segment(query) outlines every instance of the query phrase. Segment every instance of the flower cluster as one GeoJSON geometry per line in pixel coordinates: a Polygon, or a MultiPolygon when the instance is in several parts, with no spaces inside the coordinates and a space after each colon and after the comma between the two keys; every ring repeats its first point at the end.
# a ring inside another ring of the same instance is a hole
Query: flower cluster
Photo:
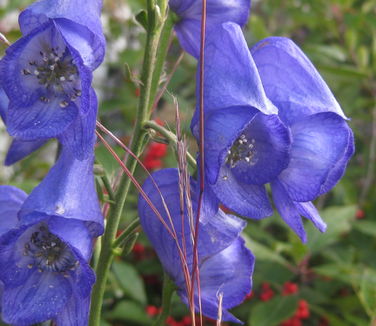
{"type": "MultiPolygon", "coordinates": [[[[314,199],[331,189],[343,175],[347,164],[354,151],[353,133],[347,124],[347,119],[335,98],[311,62],[292,40],[281,37],[270,37],[259,42],[249,50],[241,29],[248,19],[250,0],[221,1],[206,0],[206,38],[204,50],[204,110],[205,194],[200,215],[198,248],[202,313],[206,316],[215,319],[221,307],[223,321],[237,321],[227,310],[242,301],[250,291],[254,259],[240,235],[245,222],[220,210],[222,205],[238,215],[248,218],[259,219],[272,215],[272,207],[266,185],[270,186],[272,199],[281,217],[303,242],[307,240],[301,216],[307,217],[322,233],[327,227],[312,203],[314,199]]],[[[155,185],[149,177],[143,187],[154,205],[163,215],[160,221],[142,197],[139,201],[139,213],[144,230],[152,243],[166,271],[175,282],[180,296],[184,302],[188,303],[184,274],[184,263],[191,269],[192,259],[192,245],[190,238],[189,209],[181,210],[182,200],[179,196],[179,176],[176,170],[166,169],[153,174],[155,185]],[[186,248],[187,262],[182,262],[179,254],[181,248],[186,248]],[[166,225],[177,231],[176,239],[166,229],[166,225]],[[156,184],[160,189],[160,194],[155,188],[156,184]]],[[[175,29],[182,47],[198,60],[200,56],[200,37],[202,0],[170,0],[170,7],[179,17],[175,29]]],[[[199,105],[192,118],[191,127],[194,136],[200,142],[199,105]]],[[[188,205],[195,216],[197,205],[197,184],[191,180],[192,205],[188,205]]],[[[274,295],[270,288],[264,288],[265,301],[274,295]]],[[[197,86],[197,103],[200,103],[200,90],[197,86]]],[[[296,290],[288,287],[285,294],[292,293],[296,290]]],[[[197,85],[201,83],[198,71],[197,85]]],[[[197,299],[195,303],[198,312],[197,299]]]]}
{"type": "Polygon", "coordinates": [[[6,164],[11,164],[23,158],[45,143],[49,138],[57,138],[62,145],[58,160],[43,180],[29,195],[12,186],[0,186],[0,264],[1,308],[3,321],[13,325],[30,325],[53,319],[57,325],[87,325],[91,290],[95,280],[95,276],[89,265],[94,239],[103,233],[103,219],[95,188],[93,170],[94,159],[95,125],[97,109],[96,94],[91,86],[92,72],[103,60],[105,44],[100,22],[101,0],[84,3],[74,0],[44,0],[33,3],[20,14],[19,21],[23,36],[7,49],[5,56],[0,60],[0,113],[10,135],[14,138],[6,158],[6,164]]]}

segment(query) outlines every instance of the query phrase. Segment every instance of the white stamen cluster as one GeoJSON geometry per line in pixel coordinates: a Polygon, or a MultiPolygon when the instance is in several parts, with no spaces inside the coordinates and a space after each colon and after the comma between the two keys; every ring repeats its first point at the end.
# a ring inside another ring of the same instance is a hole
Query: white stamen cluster
{"type": "Polygon", "coordinates": [[[256,165],[257,161],[256,155],[257,153],[255,146],[256,142],[255,139],[248,139],[245,134],[241,134],[239,138],[236,140],[227,154],[226,160],[225,162],[232,168],[236,167],[239,162],[244,161],[251,166],[256,165]]]}

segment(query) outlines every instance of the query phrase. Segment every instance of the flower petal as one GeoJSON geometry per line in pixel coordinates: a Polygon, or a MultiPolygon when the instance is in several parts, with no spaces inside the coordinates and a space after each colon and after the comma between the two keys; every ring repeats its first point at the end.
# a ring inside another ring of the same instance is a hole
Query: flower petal
{"type": "Polygon", "coordinates": [[[93,151],[87,159],[80,161],[75,158],[68,148],[64,146],[58,160],[41,183],[33,190],[23,205],[19,214],[20,220],[23,224],[34,223],[48,216],[60,216],[64,218],[70,218],[85,221],[90,227],[92,232],[92,236],[97,236],[103,233],[103,219],[95,187],[93,171],[93,166],[94,156],[93,151]]]}
{"type": "MultiPolygon", "coordinates": [[[[197,58],[199,57],[200,38],[202,3],[202,1],[178,1],[169,1],[169,7],[181,17],[181,21],[176,24],[175,27],[179,40],[183,48],[192,55],[197,58]]],[[[231,1],[223,0],[208,0],[206,3],[206,26],[207,31],[211,29],[216,29],[219,24],[226,22],[233,22],[242,26],[247,22],[250,9],[250,0],[235,0],[231,1]]]]}
{"type": "Polygon", "coordinates": [[[46,272],[40,273],[35,269],[34,271],[23,284],[15,287],[4,285],[3,302],[2,308],[3,310],[3,319],[6,323],[20,325],[29,325],[34,324],[51,319],[63,308],[71,295],[72,289],[68,280],[64,278],[62,274],[51,272],[46,272]]]}
{"type": "Polygon", "coordinates": [[[338,114],[327,112],[309,116],[291,126],[293,138],[291,150],[291,157],[289,167],[280,173],[279,180],[283,185],[289,196],[293,201],[306,202],[315,199],[320,193],[321,189],[328,179],[328,184],[333,185],[333,179],[338,180],[338,173],[330,174],[332,170],[338,170],[342,172],[349,158],[349,143],[351,131],[346,122],[338,114]]]}
{"type": "Polygon", "coordinates": [[[342,110],[327,85],[311,62],[295,43],[291,39],[280,37],[269,37],[257,43],[251,50],[252,55],[254,59],[262,81],[266,93],[268,97],[278,108],[281,119],[290,125],[304,118],[305,116],[321,112],[334,112],[343,118],[346,118],[342,110]]]}
{"type": "Polygon", "coordinates": [[[214,184],[218,177],[219,171],[225,160],[228,151],[235,140],[239,137],[243,130],[250,122],[254,118],[258,111],[249,107],[231,107],[213,113],[207,116],[205,122],[205,176],[210,184],[214,184]]]}
{"type": "Polygon", "coordinates": [[[294,202],[292,201],[281,182],[277,179],[271,183],[272,189],[272,194],[274,203],[281,217],[285,222],[299,237],[303,243],[307,241],[306,233],[304,227],[300,214],[294,202]]]}
{"type": "Polygon", "coordinates": [[[37,150],[47,142],[48,140],[44,139],[31,141],[24,141],[16,139],[13,139],[13,140],[7,153],[4,164],[7,166],[11,165],[21,160],[32,153],[33,152],[37,150]]]}
{"type": "Polygon", "coordinates": [[[351,129],[349,127],[348,131],[349,135],[348,136],[348,145],[346,150],[343,156],[330,171],[325,182],[321,187],[319,195],[323,194],[327,192],[334,187],[337,182],[341,179],[345,171],[348,162],[354,153],[355,149],[354,139],[354,135],[351,129]]]}
{"type": "MultiPolygon", "coordinates": [[[[227,310],[241,303],[250,291],[252,286],[252,277],[255,259],[251,252],[245,247],[243,238],[237,238],[228,248],[209,258],[204,262],[200,268],[201,301],[202,309],[204,315],[215,320],[217,319],[219,307],[219,295],[223,295],[222,306],[222,321],[241,322],[231,314],[227,310]]],[[[179,294],[185,302],[188,302],[185,292],[180,291],[179,294]]],[[[197,311],[198,309],[197,305],[198,299],[197,294],[195,299],[197,311]]]]}
{"type": "Polygon", "coordinates": [[[5,125],[6,121],[6,115],[8,110],[9,100],[5,92],[1,86],[0,88],[0,116],[4,123],[5,125]]]}
{"type": "Polygon", "coordinates": [[[85,61],[85,65],[89,66],[93,71],[103,60],[105,48],[105,40],[102,29],[100,19],[100,15],[102,4],[102,0],[93,0],[86,3],[79,0],[73,0],[69,1],[63,0],[42,0],[34,3],[21,13],[19,20],[22,33],[26,35],[30,33],[41,24],[53,18],[61,27],[64,35],[68,40],[68,42],[80,52],[84,54],[85,61]],[[75,42],[78,38],[82,39],[82,42],[75,42]],[[88,48],[89,44],[91,47],[91,52],[88,48]],[[75,35],[71,32],[76,31],[75,35]]]}
{"type": "Polygon", "coordinates": [[[89,260],[91,256],[92,252],[93,241],[88,229],[82,221],[73,219],[68,219],[61,217],[53,216],[55,217],[50,218],[48,222],[49,231],[71,246],[77,249],[84,258],[85,260],[89,260]]]}
{"type": "MultiPolygon", "coordinates": [[[[176,281],[183,279],[183,274],[177,246],[175,241],[167,230],[144,199],[140,196],[138,207],[142,226],[149,239],[152,243],[164,267],[172,278],[176,281]]],[[[225,248],[237,238],[242,230],[245,226],[245,222],[233,216],[224,214],[220,209],[216,215],[205,218],[206,224],[204,225],[200,223],[199,242],[198,248],[200,260],[219,251],[225,248]]],[[[167,205],[171,219],[181,248],[186,247],[186,254],[189,266],[191,263],[193,247],[192,246],[189,220],[186,211],[184,218],[184,236],[185,242],[183,246],[183,233],[178,181],[178,173],[176,169],[165,169],[153,173],[152,176],[159,188],[167,205]]],[[[149,177],[143,185],[143,189],[160,214],[171,230],[171,224],[160,196],[160,195],[149,177]]],[[[193,201],[192,206],[195,212],[197,202],[193,201]]],[[[193,194],[192,199],[198,198],[193,194]]],[[[197,213],[193,212],[195,219],[197,213]]]]}
{"type": "Polygon", "coordinates": [[[310,202],[295,202],[295,206],[296,206],[300,214],[312,221],[312,222],[319,231],[324,232],[326,231],[327,226],[325,222],[322,219],[314,205],[310,202]]]}
{"type": "Polygon", "coordinates": [[[94,90],[91,87],[90,96],[90,107],[87,114],[82,114],[78,115],[76,119],[63,134],[58,137],[62,144],[69,148],[71,152],[73,152],[75,157],[79,160],[83,160],[88,158],[92,153],[94,147],[95,141],[95,131],[96,121],[98,106],[97,98],[94,90]]]}
{"type": "Polygon", "coordinates": [[[225,165],[222,167],[216,184],[212,186],[213,191],[220,201],[222,203],[228,208],[237,213],[248,218],[259,219],[272,215],[273,211],[271,206],[264,186],[246,184],[238,181],[232,174],[229,168],[225,165]]]}
{"type": "MultiPolygon", "coordinates": [[[[249,50],[241,29],[238,24],[230,23],[225,23],[208,32],[205,48],[205,55],[206,59],[205,64],[204,101],[205,115],[223,108],[238,106],[249,106],[265,114],[275,114],[279,111],[270,101],[266,96],[258,71],[249,50]]],[[[191,124],[193,130],[198,122],[198,110],[197,108],[191,124]]],[[[199,93],[200,77],[198,71],[196,95],[198,99],[199,93]]]]}
{"type": "Polygon", "coordinates": [[[16,227],[18,223],[18,217],[17,215],[20,208],[27,196],[25,192],[13,186],[1,185],[0,188],[0,236],[2,235],[11,229],[16,227]]]}

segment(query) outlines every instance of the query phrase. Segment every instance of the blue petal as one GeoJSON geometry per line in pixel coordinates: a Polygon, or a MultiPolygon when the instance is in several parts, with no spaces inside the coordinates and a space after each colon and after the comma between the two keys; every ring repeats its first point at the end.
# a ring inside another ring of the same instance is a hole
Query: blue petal
{"type": "Polygon", "coordinates": [[[272,187],[272,192],[273,200],[278,211],[281,217],[290,228],[298,235],[302,242],[306,242],[307,238],[303,223],[300,215],[301,215],[297,208],[295,204],[291,199],[283,186],[277,178],[271,185],[272,187]]]}
{"type": "MultiPolygon", "coordinates": [[[[232,145],[231,152],[234,151],[235,155],[233,165],[235,165],[231,170],[235,177],[242,183],[261,185],[269,182],[279,175],[281,171],[285,169],[288,165],[291,140],[290,132],[281,121],[277,115],[266,115],[258,113],[241,132],[244,139],[235,140],[232,145]],[[238,154],[247,155],[248,152],[248,156],[239,159],[238,154]]],[[[231,163],[227,162],[227,163],[230,167],[231,163]]],[[[227,157],[232,157],[232,154],[227,157]]]]}
{"type": "MultiPolygon", "coordinates": [[[[291,158],[289,166],[280,174],[279,179],[284,186],[288,194],[293,201],[305,202],[313,200],[320,194],[321,188],[327,181],[331,184],[333,184],[332,180],[335,176],[329,173],[333,170],[343,170],[349,158],[348,150],[351,131],[346,122],[341,117],[334,113],[326,112],[309,116],[291,126],[293,138],[291,153],[291,158]]],[[[339,173],[335,173],[337,177],[339,173]]]]}
{"type": "MultiPolygon", "coordinates": [[[[255,259],[251,252],[245,247],[243,238],[239,238],[226,249],[206,260],[202,265],[200,269],[201,301],[203,314],[215,320],[217,319],[219,307],[219,294],[223,295],[222,306],[222,321],[241,322],[227,310],[241,303],[247,294],[251,291],[252,285],[252,277],[255,259]]],[[[184,302],[188,302],[186,293],[183,291],[178,291],[184,302]]],[[[195,304],[198,312],[198,296],[196,292],[195,304]]]]}
{"type": "Polygon", "coordinates": [[[218,198],[226,207],[243,216],[255,219],[260,219],[272,215],[273,211],[271,206],[264,186],[246,184],[238,181],[232,174],[229,168],[225,165],[221,168],[219,177],[216,184],[211,187],[218,198]]]}
{"type": "Polygon", "coordinates": [[[66,243],[78,250],[85,260],[89,260],[91,256],[92,251],[93,241],[88,229],[83,221],[72,219],[68,219],[61,217],[53,216],[55,217],[50,218],[48,222],[49,231],[54,234],[66,243]]]}
{"type": "MultiPolygon", "coordinates": [[[[35,30],[27,36],[19,40],[7,49],[5,57],[1,61],[0,68],[1,74],[0,79],[6,93],[10,101],[7,118],[7,123],[8,131],[11,135],[23,140],[33,140],[54,137],[66,129],[78,114],[79,109],[73,100],[67,98],[68,94],[64,91],[56,91],[53,87],[49,87],[39,84],[38,77],[32,70],[32,62],[40,59],[40,52],[42,45],[48,42],[51,47],[58,47],[63,51],[66,47],[61,36],[52,23],[46,23],[35,30]],[[61,103],[68,99],[67,106],[61,109],[61,103]],[[27,76],[22,72],[28,71],[27,76]]],[[[82,81],[81,85],[86,87],[87,79],[91,80],[77,62],[77,67],[80,73],[80,77],[82,81]]],[[[84,97],[89,98],[89,89],[86,96],[83,88],[82,102],[84,97]]],[[[78,62],[79,58],[76,59],[73,53],[73,57],[78,62]]]]}
{"type": "Polygon", "coordinates": [[[5,284],[3,296],[3,319],[6,323],[18,325],[29,325],[48,320],[54,317],[57,313],[63,309],[71,295],[72,289],[68,280],[62,274],[51,272],[39,272],[35,269],[25,282],[19,286],[11,287],[5,284]]]}
{"type": "Polygon", "coordinates": [[[90,304],[90,296],[84,297],[84,298],[77,294],[79,286],[79,283],[77,286],[72,288],[73,292],[72,296],[62,311],[58,313],[57,317],[54,319],[57,325],[72,326],[88,326],[88,320],[90,304]]]}
{"type": "Polygon", "coordinates": [[[6,115],[8,110],[9,100],[5,92],[1,86],[0,88],[0,116],[4,123],[5,125],[6,121],[6,115]]]}
{"type": "Polygon", "coordinates": [[[21,13],[19,20],[21,30],[24,35],[31,33],[36,27],[50,19],[54,19],[60,26],[69,43],[85,56],[85,64],[94,70],[103,60],[105,49],[105,40],[101,26],[100,15],[102,4],[102,0],[95,0],[87,2],[83,2],[79,0],[72,0],[68,1],[64,0],[45,0],[34,3],[21,13]],[[77,42],[77,39],[81,39],[83,42],[77,42]],[[76,35],[74,35],[73,31],[76,31],[76,35]],[[87,47],[91,45],[91,50],[87,47]]]}
{"type": "MultiPolygon", "coordinates": [[[[175,27],[179,40],[183,48],[197,59],[199,55],[201,19],[202,5],[202,1],[169,1],[169,4],[172,10],[176,12],[182,19],[175,27]]],[[[219,0],[208,0],[206,3],[207,9],[206,20],[207,32],[211,29],[215,29],[220,24],[226,22],[233,22],[242,26],[247,22],[250,9],[250,0],[237,0],[233,1],[219,0]]]]}
{"type": "Polygon", "coordinates": [[[93,88],[90,88],[90,106],[87,114],[82,114],[78,115],[75,121],[69,127],[59,138],[60,142],[66,146],[70,151],[74,153],[75,159],[83,160],[89,157],[92,153],[94,147],[95,141],[95,134],[96,118],[97,114],[98,106],[97,98],[93,88]]]}
{"type": "Polygon", "coordinates": [[[27,194],[21,190],[17,188],[12,186],[2,185],[0,188],[0,236],[9,230],[15,227],[18,223],[18,217],[17,215],[20,208],[27,196],[27,194]]]}
{"type": "Polygon", "coordinates": [[[232,107],[212,113],[205,118],[205,143],[204,147],[205,151],[205,176],[209,182],[209,183],[214,184],[218,177],[219,171],[225,160],[228,151],[235,140],[239,137],[243,130],[250,122],[254,118],[258,111],[249,107],[232,107]]]}
{"type": "MultiPolygon", "coordinates": [[[[265,94],[261,80],[255,64],[251,56],[246,42],[241,29],[238,25],[231,23],[226,23],[217,27],[214,31],[207,35],[205,54],[206,59],[205,64],[204,103],[205,114],[224,108],[238,106],[249,106],[256,109],[265,114],[275,114],[278,112],[276,108],[269,100],[265,94]]],[[[198,122],[198,110],[197,108],[191,124],[194,128],[198,122]]],[[[199,91],[199,72],[198,73],[196,95],[198,99],[199,91]]]]}
{"type": "Polygon", "coordinates": [[[335,112],[343,118],[346,118],[342,110],[327,85],[311,62],[293,41],[287,38],[279,37],[269,37],[259,42],[253,47],[251,51],[261,78],[266,93],[268,97],[278,108],[279,114],[283,121],[290,125],[308,115],[323,112],[335,112]]]}
{"type": "MultiPolygon", "coordinates": [[[[176,243],[166,229],[144,199],[140,197],[138,207],[141,223],[145,232],[155,248],[164,267],[174,281],[178,281],[183,279],[183,273],[176,243]]],[[[206,218],[206,225],[200,223],[199,240],[198,248],[200,259],[203,259],[225,248],[238,237],[245,225],[244,221],[232,216],[227,215],[219,210],[216,215],[206,218]]],[[[178,178],[177,169],[165,169],[154,173],[152,175],[160,190],[167,205],[176,234],[181,248],[185,246],[188,265],[191,266],[192,262],[192,247],[189,220],[186,211],[184,215],[184,234],[185,242],[183,246],[183,236],[182,219],[180,205],[178,178]]],[[[168,226],[171,230],[171,224],[169,220],[161,198],[150,178],[148,178],[143,185],[143,189],[157,209],[168,226]]],[[[191,207],[196,208],[197,202],[193,201],[191,207]]],[[[194,211],[193,224],[196,216],[194,211]]],[[[192,198],[197,198],[193,193],[192,198]]]]}
{"type": "Polygon", "coordinates": [[[94,156],[93,151],[87,159],[80,161],[75,159],[69,148],[63,147],[62,151],[58,160],[41,183],[34,189],[25,202],[21,209],[19,216],[22,223],[25,224],[34,223],[47,216],[58,216],[80,220],[87,222],[93,232],[92,236],[97,236],[103,233],[103,219],[95,187],[93,171],[94,156]]]}
{"type": "Polygon", "coordinates": [[[30,236],[25,226],[19,229],[12,229],[1,236],[0,237],[0,260],[1,264],[0,275],[0,280],[7,286],[18,287],[24,284],[33,271],[32,269],[27,268],[27,266],[30,262],[30,258],[23,255],[25,241],[25,237],[30,236]]]}
{"type": "Polygon", "coordinates": [[[355,149],[354,140],[354,135],[350,128],[348,130],[349,135],[348,136],[348,145],[346,150],[343,156],[330,171],[325,182],[321,187],[319,195],[323,194],[327,192],[334,187],[337,182],[341,179],[345,171],[348,162],[354,153],[355,149]]]}
{"type": "Polygon", "coordinates": [[[312,221],[312,222],[319,231],[324,232],[326,231],[327,226],[325,222],[322,219],[317,210],[311,202],[295,202],[295,205],[301,215],[312,221]]]}
{"type": "Polygon", "coordinates": [[[39,140],[31,141],[24,141],[16,139],[13,139],[13,140],[7,153],[5,160],[5,165],[8,166],[13,164],[21,160],[35,151],[45,144],[48,140],[43,139],[39,140]]]}

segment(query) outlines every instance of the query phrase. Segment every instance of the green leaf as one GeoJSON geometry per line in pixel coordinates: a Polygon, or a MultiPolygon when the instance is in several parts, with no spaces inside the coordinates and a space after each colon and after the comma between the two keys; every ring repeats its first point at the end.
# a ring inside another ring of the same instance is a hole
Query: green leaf
{"type": "Polygon", "coordinates": [[[136,300],[142,304],[147,304],[147,299],[146,295],[143,281],[139,275],[137,271],[133,266],[123,262],[114,262],[112,269],[115,276],[119,282],[124,292],[130,297],[136,300]]]}
{"type": "Polygon", "coordinates": [[[371,236],[376,237],[376,222],[370,221],[356,221],[358,222],[354,223],[354,228],[360,232],[371,236]]]}
{"type": "Polygon", "coordinates": [[[251,239],[245,234],[243,233],[243,237],[245,238],[247,245],[257,258],[259,260],[269,261],[281,264],[281,265],[286,267],[290,266],[289,262],[278,253],[270,249],[262,244],[251,239]]]}
{"type": "Polygon", "coordinates": [[[325,233],[318,232],[316,228],[311,224],[307,225],[307,232],[308,240],[307,245],[310,250],[314,253],[318,252],[332,244],[340,240],[341,236],[351,230],[353,223],[352,223],[355,219],[356,206],[349,206],[341,207],[331,207],[324,210],[320,212],[321,216],[327,224],[327,229],[325,233]]]}
{"type": "Polygon", "coordinates": [[[148,19],[147,14],[145,10],[141,10],[135,17],[137,22],[146,30],[148,29],[148,19]]]}
{"type": "Polygon", "coordinates": [[[131,322],[135,323],[139,325],[151,325],[151,319],[147,315],[143,307],[136,303],[131,301],[122,301],[116,305],[115,309],[105,315],[105,318],[111,320],[115,320],[131,322]]]}
{"type": "Polygon", "coordinates": [[[249,326],[270,326],[279,325],[283,321],[290,318],[296,312],[298,299],[296,296],[284,296],[275,298],[267,302],[261,302],[252,307],[250,312],[249,321],[249,326]]]}
{"type": "Polygon", "coordinates": [[[376,317],[376,270],[366,269],[363,273],[359,294],[359,297],[365,309],[370,317],[376,317]]]}

